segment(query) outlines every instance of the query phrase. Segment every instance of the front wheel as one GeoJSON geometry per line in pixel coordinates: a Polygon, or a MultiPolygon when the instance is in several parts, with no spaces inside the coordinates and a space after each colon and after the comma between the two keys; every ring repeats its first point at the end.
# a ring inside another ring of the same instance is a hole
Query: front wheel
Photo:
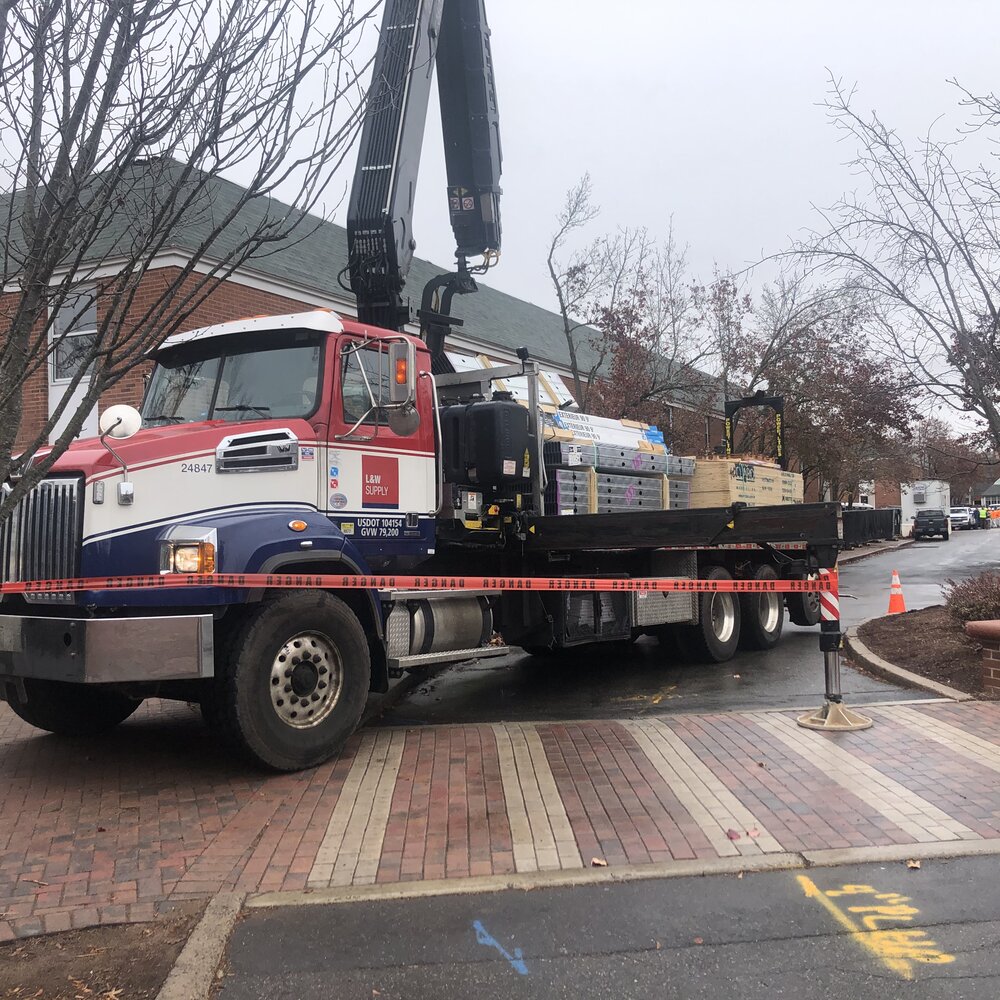
{"type": "Polygon", "coordinates": [[[256,608],[231,635],[212,697],[212,720],[225,736],[254,761],[275,770],[292,771],[314,766],[334,755],[355,730],[361,718],[370,685],[370,655],[364,629],[349,607],[340,599],[322,591],[294,591],[256,608]]]}
{"type": "MultiPolygon", "coordinates": [[[[741,605],[737,595],[731,592],[706,592],[699,595],[699,620],[697,624],[677,627],[680,638],[679,647],[685,651],[690,650],[691,658],[701,662],[718,663],[725,662],[734,656],[738,647],[741,629],[741,605]]],[[[732,581],[731,575],[722,567],[713,567],[703,574],[704,580],[732,581]]]]}
{"type": "MultiPolygon", "coordinates": [[[[772,591],[758,594],[745,594],[740,596],[742,622],[741,626],[740,647],[750,650],[769,650],[775,647],[781,638],[784,620],[784,603],[781,595],[772,591]]],[[[752,579],[760,581],[777,580],[779,576],[771,566],[763,565],[757,569],[752,579]]]]}
{"type": "Polygon", "coordinates": [[[8,697],[11,709],[24,721],[37,728],[63,736],[86,737],[104,734],[118,725],[135,712],[141,701],[127,697],[119,691],[108,687],[26,678],[23,682],[26,698],[22,700],[17,692],[17,686],[12,686],[8,697]]]}

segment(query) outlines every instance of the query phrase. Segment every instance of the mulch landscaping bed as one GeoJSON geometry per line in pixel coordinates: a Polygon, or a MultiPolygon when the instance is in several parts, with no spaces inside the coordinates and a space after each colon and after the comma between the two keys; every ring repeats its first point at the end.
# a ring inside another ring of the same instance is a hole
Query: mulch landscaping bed
{"type": "Polygon", "coordinates": [[[941,605],[873,620],[859,627],[858,634],[862,642],[874,653],[891,663],[938,682],[974,695],[982,695],[982,680],[980,646],[965,635],[963,626],[955,621],[941,605]]]}
{"type": "Polygon", "coordinates": [[[156,996],[200,914],[201,905],[195,910],[149,923],[103,926],[13,941],[0,945],[0,1000],[150,1000],[156,996]]]}

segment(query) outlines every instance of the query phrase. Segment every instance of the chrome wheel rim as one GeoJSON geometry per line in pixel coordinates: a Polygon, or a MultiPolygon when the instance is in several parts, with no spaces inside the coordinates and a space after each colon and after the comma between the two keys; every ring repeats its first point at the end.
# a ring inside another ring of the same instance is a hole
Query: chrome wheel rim
{"type": "Polygon", "coordinates": [[[277,652],[272,665],[269,684],[272,706],[279,719],[291,728],[306,729],[317,726],[329,716],[339,700],[343,685],[343,667],[335,646],[327,636],[316,632],[305,632],[294,636],[285,642],[277,652]]]}
{"type": "Polygon", "coordinates": [[[712,595],[710,610],[710,618],[713,634],[719,642],[724,644],[730,641],[734,633],[736,617],[735,608],[735,601],[733,595],[716,593],[712,595]]]}
{"type": "Polygon", "coordinates": [[[777,594],[760,594],[758,606],[758,617],[760,626],[763,632],[771,634],[776,631],[781,621],[783,604],[777,594]]]}

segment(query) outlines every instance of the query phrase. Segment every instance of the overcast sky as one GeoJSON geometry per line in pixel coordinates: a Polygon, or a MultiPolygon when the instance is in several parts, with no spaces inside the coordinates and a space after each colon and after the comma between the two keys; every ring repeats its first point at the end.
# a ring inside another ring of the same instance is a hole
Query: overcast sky
{"type": "MultiPolygon", "coordinates": [[[[858,86],[857,107],[874,108],[906,137],[919,135],[942,113],[948,125],[958,123],[957,92],[945,82],[956,75],[969,89],[987,91],[999,88],[996,4],[966,0],[947,4],[922,0],[698,2],[687,0],[488,0],[503,144],[503,257],[485,282],[545,306],[554,305],[545,267],[547,241],[566,190],[589,170],[602,213],[592,232],[643,224],[656,234],[665,233],[672,214],[677,239],[689,245],[693,273],[709,277],[713,263],[735,270],[780,248],[814,220],[810,204],[828,204],[853,183],[843,164],[849,153],[817,104],[825,97],[828,69],[858,86]]],[[[425,138],[415,228],[419,255],[448,266],[455,252],[444,197],[445,175],[435,93],[425,138]]]]}

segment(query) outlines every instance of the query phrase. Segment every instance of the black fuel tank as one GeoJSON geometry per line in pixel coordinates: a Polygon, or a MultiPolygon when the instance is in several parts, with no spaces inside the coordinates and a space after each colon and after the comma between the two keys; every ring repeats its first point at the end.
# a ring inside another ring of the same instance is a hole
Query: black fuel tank
{"type": "Polygon", "coordinates": [[[456,404],[444,407],[441,412],[442,456],[445,480],[455,484],[466,484],[486,488],[522,483],[530,477],[530,439],[528,410],[513,400],[509,393],[495,392],[492,399],[466,404],[456,404]]]}

